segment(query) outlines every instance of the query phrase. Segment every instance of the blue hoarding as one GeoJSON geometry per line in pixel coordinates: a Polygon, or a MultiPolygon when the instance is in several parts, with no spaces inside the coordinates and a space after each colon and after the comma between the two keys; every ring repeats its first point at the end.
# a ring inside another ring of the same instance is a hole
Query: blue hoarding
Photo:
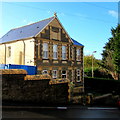
{"type": "Polygon", "coordinates": [[[37,74],[37,67],[36,66],[22,65],[8,64],[0,64],[0,69],[23,69],[27,71],[28,75],[33,75],[37,74]]]}

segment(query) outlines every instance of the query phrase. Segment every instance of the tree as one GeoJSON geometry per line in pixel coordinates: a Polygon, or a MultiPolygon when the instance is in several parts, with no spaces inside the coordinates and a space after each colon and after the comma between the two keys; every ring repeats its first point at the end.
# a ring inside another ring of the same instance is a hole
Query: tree
{"type": "Polygon", "coordinates": [[[96,59],[94,56],[90,55],[86,55],[85,57],[84,55],[84,68],[91,68],[92,66],[92,60],[93,58],[94,66],[95,68],[100,66],[97,64],[100,60],[96,59]]]}
{"type": "MultiPolygon", "coordinates": [[[[92,75],[92,58],[93,60],[94,69],[93,70],[95,74],[97,70],[98,71],[99,66],[98,63],[100,60],[96,59],[95,58],[93,55],[86,55],[88,56],[84,56],[84,69],[85,75],[89,76],[90,78],[92,75]]],[[[96,77],[96,74],[93,75],[96,77]]]]}
{"type": "Polygon", "coordinates": [[[118,25],[116,28],[112,28],[111,31],[112,36],[113,37],[109,38],[108,44],[107,42],[106,44],[103,51],[102,56],[102,61],[100,65],[110,73],[115,80],[118,80],[119,79],[120,69],[120,24],[118,24],[118,25]]]}
{"type": "Polygon", "coordinates": [[[114,59],[115,69],[118,74],[118,78],[119,80],[120,72],[120,23],[117,28],[112,30],[114,35],[114,52],[113,57],[114,59]]]}

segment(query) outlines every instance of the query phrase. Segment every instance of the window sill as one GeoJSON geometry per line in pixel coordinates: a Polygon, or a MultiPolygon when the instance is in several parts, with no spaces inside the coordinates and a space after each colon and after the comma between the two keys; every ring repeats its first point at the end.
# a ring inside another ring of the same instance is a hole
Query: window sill
{"type": "Polygon", "coordinates": [[[47,58],[41,58],[44,60],[50,60],[47,58]]]}
{"type": "Polygon", "coordinates": [[[58,58],[53,58],[53,60],[58,60],[58,58]]]}
{"type": "Polygon", "coordinates": [[[67,59],[62,59],[62,61],[67,61],[67,59]]]}

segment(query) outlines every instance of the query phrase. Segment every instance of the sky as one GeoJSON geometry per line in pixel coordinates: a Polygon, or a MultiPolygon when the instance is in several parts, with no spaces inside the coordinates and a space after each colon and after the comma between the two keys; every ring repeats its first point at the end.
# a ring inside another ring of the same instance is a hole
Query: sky
{"type": "Polygon", "coordinates": [[[101,52],[102,54],[103,48],[108,41],[108,40],[111,36],[111,29],[116,27],[118,23],[118,2],[0,2],[0,10],[2,14],[0,16],[3,19],[0,19],[0,37],[1,37],[5,34],[11,29],[15,28],[32,23],[48,18],[53,16],[55,11],[57,14],[58,18],[68,33],[70,37],[71,37],[79,42],[84,45],[84,55],[92,55],[93,51],[97,51],[94,55],[96,59],[102,59],[101,52]]]}

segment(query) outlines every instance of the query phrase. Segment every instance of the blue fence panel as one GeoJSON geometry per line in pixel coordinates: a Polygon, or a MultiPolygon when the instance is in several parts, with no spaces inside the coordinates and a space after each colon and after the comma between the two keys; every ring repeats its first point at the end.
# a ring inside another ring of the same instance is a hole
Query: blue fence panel
{"type": "Polygon", "coordinates": [[[21,65],[17,65],[9,64],[8,67],[10,69],[21,69],[21,65]]]}
{"type": "Polygon", "coordinates": [[[29,66],[23,65],[22,64],[21,69],[23,69],[27,71],[29,75],[33,75],[37,74],[37,67],[35,66],[29,66]]]}
{"type": "Polygon", "coordinates": [[[5,69],[5,64],[0,64],[0,69],[5,69]]]}
{"type": "Polygon", "coordinates": [[[9,66],[6,64],[0,64],[0,69],[9,69],[9,66]]]}
{"type": "Polygon", "coordinates": [[[37,67],[35,66],[24,65],[20,65],[8,64],[0,64],[0,69],[23,69],[27,71],[28,75],[33,75],[37,74],[37,67]]]}

